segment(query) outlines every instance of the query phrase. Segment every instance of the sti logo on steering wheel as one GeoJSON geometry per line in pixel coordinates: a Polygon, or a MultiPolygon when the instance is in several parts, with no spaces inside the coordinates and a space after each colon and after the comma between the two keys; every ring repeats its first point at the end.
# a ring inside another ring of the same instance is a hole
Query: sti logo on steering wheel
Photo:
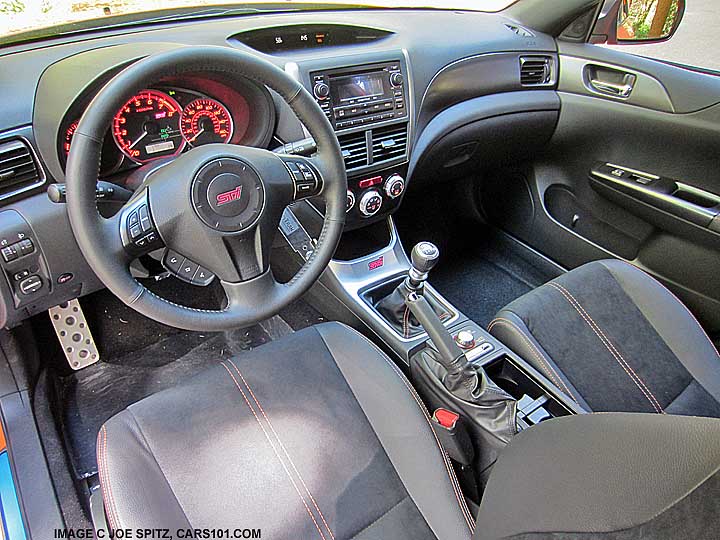
{"type": "Polygon", "coordinates": [[[240,199],[242,191],[242,185],[239,185],[234,189],[230,191],[219,193],[216,197],[216,201],[218,206],[224,205],[234,201],[240,199]]]}

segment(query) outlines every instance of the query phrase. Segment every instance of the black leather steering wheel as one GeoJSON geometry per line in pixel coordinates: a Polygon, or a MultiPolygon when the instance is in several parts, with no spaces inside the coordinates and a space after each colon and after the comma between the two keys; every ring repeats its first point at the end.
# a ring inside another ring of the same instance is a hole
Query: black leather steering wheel
{"type": "Polygon", "coordinates": [[[228,47],[186,47],[149,56],[125,68],[103,87],[84,112],[73,138],[66,169],[67,207],[73,232],[85,259],[102,282],[129,307],[159,322],[184,329],[208,331],[244,327],[268,318],[307,291],[328,265],[340,239],[344,223],[347,179],[338,141],[322,110],[300,83],[269,62],[228,47]],[[104,135],[116,111],[135,93],[168,76],[207,71],[242,75],[277,92],[299,117],[317,143],[317,154],[310,158],[275,154],[267,150],[226,144],[212,144],[196,147],[150,173],[128,203],[113,218],[104,218],[97,212],[96,185],[104,135]],[[166,246],[216,274],[228,298],[223,310],[202,310],[176,304],[154,294],[132,277],[129,265],[138,255],[166,246]],[[317,195],[325,201],[324,224],[313,253],[289,283],[277,283],[269,266],[269,254],[284,207],[307,195],[317,195]],[[141,238],[130,235],[131,217],[147,214],[141,238]]]}

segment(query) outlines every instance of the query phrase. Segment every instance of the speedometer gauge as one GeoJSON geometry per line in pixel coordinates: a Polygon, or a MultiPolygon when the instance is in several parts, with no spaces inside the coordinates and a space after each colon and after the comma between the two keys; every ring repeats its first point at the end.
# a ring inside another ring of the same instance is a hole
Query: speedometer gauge
{"type": "Polygon", "coordinates": [[[165,93],[154,90],[144,90],[127,101],[114,117],[113,124],[113,137],[117,145],[126,156],[139,163],[143,163],[156,158],[175,155],[181,152],[185,144],[180,128],[181,107],[175,100],[165,93]]]}
{"type": "Polygon", "coordinates": [[[231,139],[233,131],[233,124],[232,119],[226,107],[216,100],[207,98],[201,98],[193,101],[186,106],[182,113],[181,125],[182,135],[188,143],[194,146],[210,143],[227,143],[231,139]]]}

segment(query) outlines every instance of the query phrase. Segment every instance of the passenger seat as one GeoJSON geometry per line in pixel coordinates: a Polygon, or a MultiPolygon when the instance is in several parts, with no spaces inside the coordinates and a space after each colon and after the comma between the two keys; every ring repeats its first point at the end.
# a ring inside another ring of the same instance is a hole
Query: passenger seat
{"type": "Polygon", "coordinates": [[[651,276],[630,264],[617,260],[600,260],[583,265],[522,296],[502,309],[487,328],[493,335],[530,363],[558,387],[589,411],[645,412],[720,417],[720,357],[712,342],[689,310],[666,288],[651,276]]]}

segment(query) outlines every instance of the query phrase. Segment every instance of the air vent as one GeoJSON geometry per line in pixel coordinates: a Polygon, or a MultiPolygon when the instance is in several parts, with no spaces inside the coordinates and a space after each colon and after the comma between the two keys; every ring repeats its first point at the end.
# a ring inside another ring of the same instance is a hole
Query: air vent
{"type": "Polygon", "coordinates": [[[17,139],[0,143],[0,197],[6,197],[41,185],[45,181],[38,167],[36,161],[29,147],[23,140],[17,139]]]}
{"type": "Polygon", "coordinates": [[[520,81],[523,86],[550,86],[554,85],[554,76],[553,61],[552,57],[546,56],[535,56],[531,57],[520,57],[520,81]]]}
{"type": "Polygon", "coordinates": [[[405,157],[407,146],[407,125],[404,124],[400,126],[390,126],[373,130],[372,145],[372,160],[373,164],[398,158],[405,157]]]}
{"type": "Polygon", "coordinates": [[[368,165],[368,156],[365,132],[359,132],[346,135],[342,135],[338,137],[342,154],[345,164],[346,170],[349,170],[368,165]]]}
{"type": "Polygon", "coordinates": [[[519,36],[524,37],[534,37],[534,34],[528,30],[519,26],[511,24],[505,24],[506,28],[507,28],[511,31],[519,36]]]}

